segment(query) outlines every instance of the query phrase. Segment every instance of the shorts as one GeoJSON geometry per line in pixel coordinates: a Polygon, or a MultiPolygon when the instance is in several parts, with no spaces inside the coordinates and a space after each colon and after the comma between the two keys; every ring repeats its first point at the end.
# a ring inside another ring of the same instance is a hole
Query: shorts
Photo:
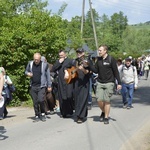
{"type": "Polygon", "coordinates": [[[110,82],[111,83],[101,83],[97,82],[96,96],[97,100],[97,101],[101,101],[110,102],[110,99],[113,94],[114,90],[114,83],[110,82]]]}

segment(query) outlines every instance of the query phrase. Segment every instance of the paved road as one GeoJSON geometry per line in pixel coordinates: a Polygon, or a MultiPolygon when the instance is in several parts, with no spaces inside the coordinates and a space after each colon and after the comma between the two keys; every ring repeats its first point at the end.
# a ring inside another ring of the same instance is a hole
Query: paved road
{"type": "MultiPolygon", "coordinates": [[[[150,80],[139,80],[139,87],[137,91],[135,91],[133,103],[134,108],[130,110],[124,109],[122,108],[121,95],[114,95],[112,98],[112,105],[110,115],[110,125],[105,125],[99,122],[100,111],[96,103],[94,102],[92,110],[89,111],[88,118],[86,122],[82,124],[78,124],[73,121],[73,118],[61,119],[57,114],[51,115],[49,119],[45,122],[33,122],[33,109],[26,108],[20,109],[10,109],[8,118],[0,122],[0,150],[19,150],[17,149],[26,150],[117,150],[121,149],[122,145],[132,136],[145,124],[150,120],[150,80]]],[[[128,142],[128,144],[124,149],[131,150],[138,149],[142,143],[132,143],[128,142]]]]}

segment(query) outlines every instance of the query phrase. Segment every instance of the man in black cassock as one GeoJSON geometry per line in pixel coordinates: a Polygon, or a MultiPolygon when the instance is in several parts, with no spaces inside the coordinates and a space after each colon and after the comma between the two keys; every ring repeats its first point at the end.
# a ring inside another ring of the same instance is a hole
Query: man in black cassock
{"type": "Polygon", "coordinates": [[[52,71],[59,73],[58,74],[58,96],[60,105],[60,109],[61,115],[64,119],[65,118],[68,116],[66,115],[72,115],[73,113],[73,84],[67,84],[67,83],[64,78],[65,73],[64,71],[68,65],[71,66],[72,60],[72,59],[67,58],[66,53],[64,50],[60,50],[59,53],[59,58],[55,63],[53,66],[52,71]]]}
{"type": "MultiPolygon", "coordinates": [[[[83,49],[78,49],[76,50],[77,56],[77,60],[76,58],[75,62],[77,69],[78,67],[77,72],[78,75],[74,82],[74,91],[75,107],[75,122],[80,123],[84,122],[87,118],[88,111],[87,104],[88,106],[89,90],[89,83],[90,71],[87,64],[87,60],[85,60],[85,53],[83,49]]],[[[68,74],[66,70],[65,71],[65,78],[69,77],[68,76],[68,74]]]]}

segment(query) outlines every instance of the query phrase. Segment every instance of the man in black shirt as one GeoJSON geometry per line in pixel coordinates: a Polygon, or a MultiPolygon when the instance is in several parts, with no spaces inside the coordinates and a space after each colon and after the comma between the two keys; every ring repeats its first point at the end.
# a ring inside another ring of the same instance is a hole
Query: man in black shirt
{"type": "Polygon", "coordinates": [[[40,53],[35,53],[33,57],[34,60],[29,62],[26,68],[25,74],[29,77],[30,77],[30,94],[32,98],[34,107],[35,115],[35,119],[37,122],[40,118],[42,121],[46,121],[45,114],[44,98],[46,93],[46,90],[50,92],[51,91],[51,87],[50,72],[48,65],[46,62],[42,62],[40,53]]]}
{"type": "Polygon", "coordinates": [[[119,72],[118,72],[116,60],[108,54],[108,47],[105,45],[101,45],[98,50],[99,54],[100,57],[98,58],[96,63],[93,66],[90,62],[89,66],[92,71],[96,73],[98,73],[97,84],[96,96],[97,98],[98,104],[100,108],[102,111],[100,118],[100,122],[104,121],[104,124],[109,124],[110,103],[110,99],[113,93],[114,85],[116,79],[118,82],[117,88],[118,90],[121,89],[121,81],[119,76],[119,72]]]}

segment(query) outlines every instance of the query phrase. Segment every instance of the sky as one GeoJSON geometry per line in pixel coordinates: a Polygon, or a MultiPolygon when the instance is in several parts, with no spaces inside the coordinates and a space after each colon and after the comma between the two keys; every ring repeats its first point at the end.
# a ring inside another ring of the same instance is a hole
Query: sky
{"type": "MultiPolygon", "coordinates": [[[[148,21],[150,21],[150,0],[91,0],[92,4],[92,8],[96,10],[97,13],[98,11],[99,16],[103,16],[101,15],[105,14],[109,17],[113,15],[115,13],[119,13],[119,11],[122,11],[125,17],[126,15],[128,19],[128,24],[133,24],[144,23],[148,21]]],[[[72,17],[78,16],[82,16],[82,10],[83,0],[47,0],[49,4],[48,5],[47,9],[50,10],[51,10],[52,13],[57,13],[60,8],[64,2],[68,5],[63,13],[62,17],[65,19],[71,20],[72,17]]],[[[90,8],[89,4],[89,0],[85,0],[85,15],[90,8]]]]}

